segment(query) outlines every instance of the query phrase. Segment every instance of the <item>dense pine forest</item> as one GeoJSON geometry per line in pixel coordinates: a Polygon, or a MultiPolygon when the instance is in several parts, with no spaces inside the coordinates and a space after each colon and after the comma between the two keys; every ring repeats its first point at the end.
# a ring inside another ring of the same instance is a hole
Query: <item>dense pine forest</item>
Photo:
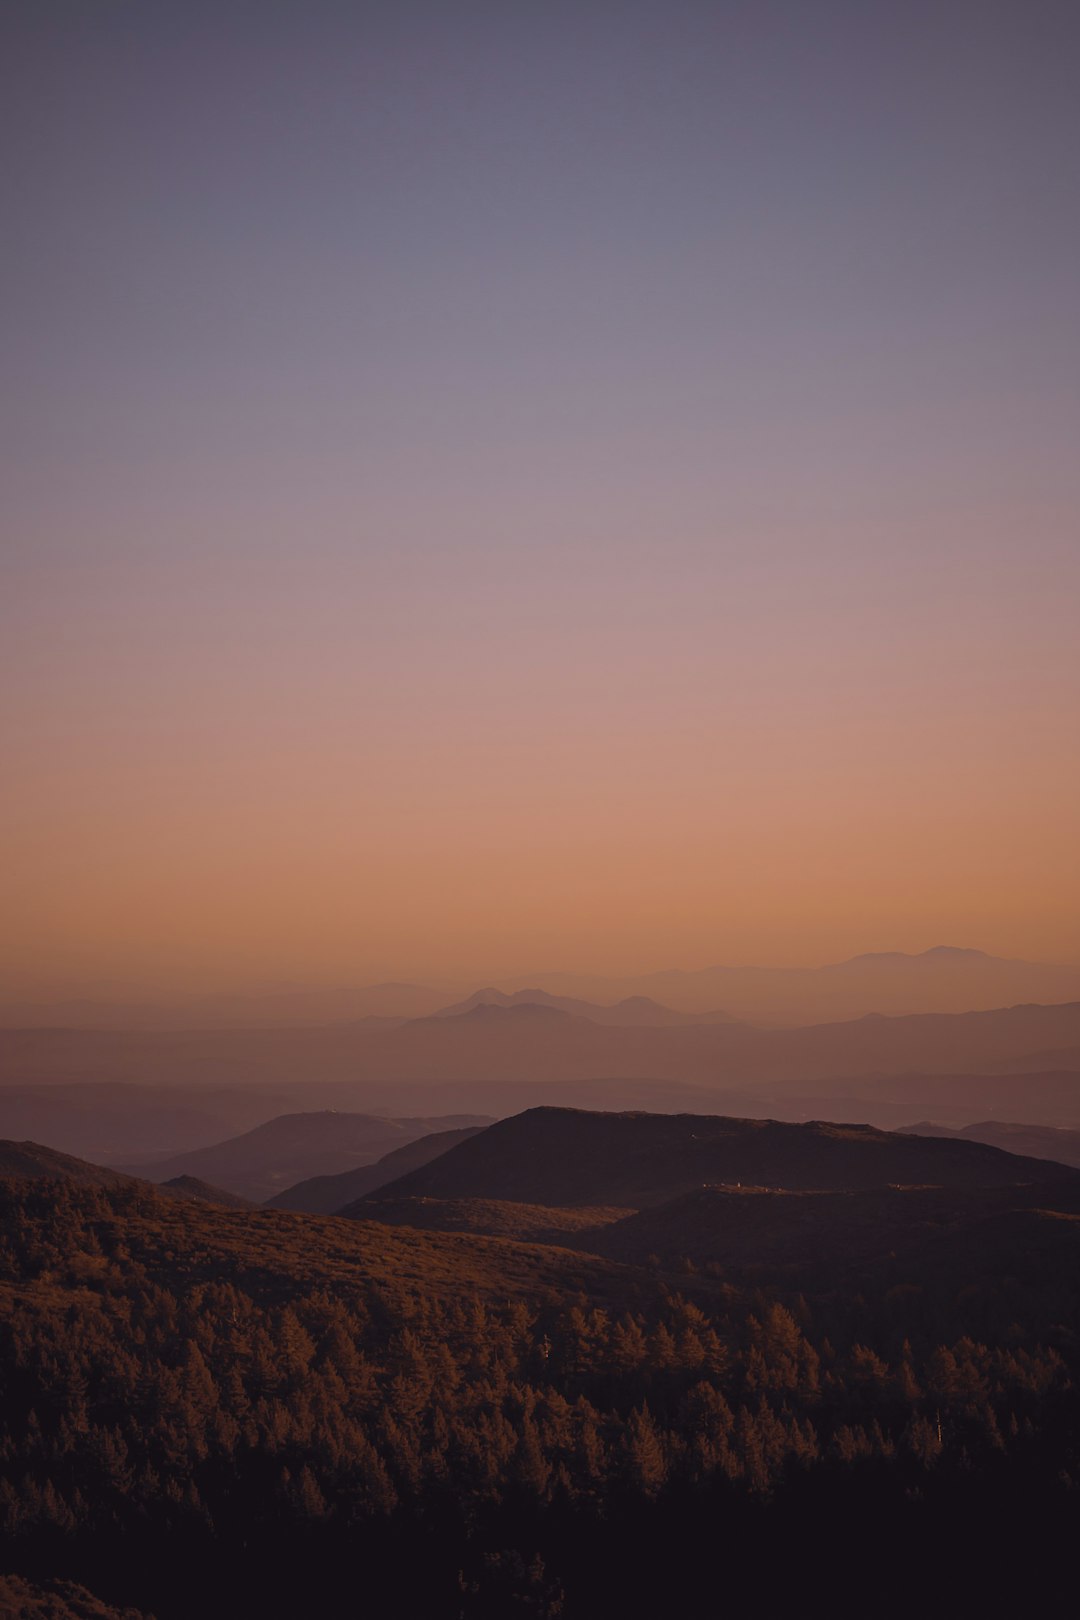
{"type": "Polygon", "coordinates": [[[812,1290],[795,1288],[785,1269],[623,1263],[560,1247],[338,1219],[177,1203],[138,1185],[110,1188],[30,1181],[3,1183],[1,1497],[6,1569],[24,1577],[78,1580],[104,1603],[169,1620],[195,1615],[593,1616],[606,1613],[716,1614],[756,1597],[769,1608],[827,1583],[834,1609],[857,1608],[870,1583],[879,1611],[912,1603],[941,1613],[964,1597],[937,1584],[936,1557],[948,1546],[954,1585],[1035,1594],[1080,1526],[1079,1221],[1068,1211],[1040,1214],[1024,1241],[1034,1266],[898,1274],[893,1266],[817,1272],[812,1290]]]}

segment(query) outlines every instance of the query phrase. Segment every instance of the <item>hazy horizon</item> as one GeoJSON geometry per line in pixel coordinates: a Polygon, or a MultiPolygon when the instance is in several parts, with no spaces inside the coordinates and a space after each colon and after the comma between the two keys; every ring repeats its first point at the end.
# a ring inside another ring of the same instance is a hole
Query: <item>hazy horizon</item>
{"type": "Polygon", "coordinates": [[[418,977],[392,971],[370,978],[356,972],[327,973],[310,977],[271,977],[251,979],[224,975],[212,983],[140,980],[45,982],[15,995],[10,980],[0,984],[0,1005],[5,1000],[141,1000],[160,996],[164,1001],[314,994],[402,987],[428,988],[449,993],[478,991],[486,987],[527,989],[532,981],[540,989],[547,980],[570,978],[617,984],[637,979],[648,980],[665,976],[693,976],[711,971],[739,973],[805,973],[875,958],[925,959],[930,968],[935,957],[987,957],[996,963],[1080,970],[1080,964],[1004,955],[977,947],[939,944],[910,950],[887,947],[858,950],[845,955],[799,960],[778,955],[775,959],[683,962],[658,962],[621,971],[612,962],[592,967],[571,962],[528,968],[482,966],[471,973],[447,960],[437,971],[418,977]]]}

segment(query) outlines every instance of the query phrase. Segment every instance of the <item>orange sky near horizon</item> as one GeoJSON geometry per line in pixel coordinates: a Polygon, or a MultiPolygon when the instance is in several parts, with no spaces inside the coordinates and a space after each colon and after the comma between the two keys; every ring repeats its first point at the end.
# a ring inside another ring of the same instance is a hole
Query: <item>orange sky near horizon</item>
{"type": "Polygon", "coordinates": [[[259,591],[209,560],[88,574],[70,583],[44,573],[24,604],[18,699],[3,698],[16,764],[5,800],[4,982],[17,992],[209,990],[270,983],[354,983],[387,978],[464,982],[557,967],[620,973],[725,961],[818,962],[869,949],[920,949],[944,941],[1048,960],[1079,960],[1077,839],[1080,766],[1068,739],[1077,704],[1067,557],[1047,576],[934,548],[917,553],[808,551],[815,563],[776,573],[770,562],[718,544],[673,570],[663,544],[625,545],[619,574],[604,551],[567,548],[559,564],[491,553],[463,580],[373,579],[362,558],[342,556],[318,575],[288,562],[265,568],[259,591]]]}

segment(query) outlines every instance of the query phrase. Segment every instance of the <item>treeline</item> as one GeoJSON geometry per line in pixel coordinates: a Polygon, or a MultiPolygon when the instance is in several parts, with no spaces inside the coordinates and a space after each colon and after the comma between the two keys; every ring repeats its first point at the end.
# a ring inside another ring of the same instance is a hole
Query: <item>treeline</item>
{"type": "Polygon", "coordinates": [[[119,1191],[9,1184],[3,1188],[0,1521],[11,1567],[82,1579],[97,1592],[174,1616],[240,1612],[303,1614],[402,1613],[422,1601],[430,1614],[590,1614],[598,1549],[607,1548],[609,1592],[628,1579],[642,1537],[678,1545],[698,1526],[682,1561],[703,1555],[721,1527],[741,1527],[743,1559],[766,1525],[809,1523],[841,1504],[853,1523],[874,1504],[913,1526],[946,1489],[963,1502],[1072,1514],[1080,1496],[1080,1416],[1067,1328],[1061,1346],[1027,1341],[1021,1324],[1004,1323],[997,1342],[898,1338],[903,1299],[861,1304],[851,1317],[891,1323],[878,1342],[829,1339],[838,1304],[711,1282],[692,1298],[660,1287],[625,1310],[588,1301],[500,1301],[463,1289],[455,1298],[412,1292],[407,1308],[368,1280],[350,1293],[306,1274],[300,1247],[289,1297],[268,1298],[256,1281],[188,1279],[163,1225],[155,1252],[155,1201],[119,1191]],[[137,1231],[138,1262],[121,1238],[137,1231]]]}

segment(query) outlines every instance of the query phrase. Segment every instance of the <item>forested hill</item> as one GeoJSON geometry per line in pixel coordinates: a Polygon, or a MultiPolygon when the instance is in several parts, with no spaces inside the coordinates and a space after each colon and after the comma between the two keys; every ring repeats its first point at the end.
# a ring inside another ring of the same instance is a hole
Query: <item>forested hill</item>
{"type": "Polygon", "coordinates": [[[868,1188],[889,1185],[989,1186],[1048,1181],[1075,1174],[1061,1166],[1017,1156],[976,1142],[899,1135],[865,1126],[733,1119],[716,1116],[596,1113],[571,1109],[536,1108],[499,1122],[421,1168],[380,1189],[376,1197],[482,1198],[551,1205],[610,1205],[637,1208],[660,1203],[708,1183],[737,1183],[798,1189],[868,1188]]]}
{"type": "Polygon", "coordinates": [[[0,1178],[8,1180],[71,1180],[83,1185],[117,1188],[131,1183],[134,1178],[123,1173],[99,1166],[32,1141],[18,1141],[0,1140],[0,1178]]]}
{"type": "MultiPolygon", "coordinates": [[[[832,1580],[837,1525],[844,1525],[845,1577],[860,1594],[891,1557],[890,1594],[899,1607],[915,1603],[935,1574],[937,1526],[947,1521],[970,1601],[1007,1598],[1020,1565],[979,1565],[988,1535],[1024,1546],[1023,1591],[1035,1605],[1067,1536],[1080,1460],[1075,1390],[1080,1222],[1047,1221],[1052,1269],[1036,1264],[1024,1289],[1003,1269],[907,1274],[902,1285],[823,1286],[819,1295],[758,1264],[752,1278],[635,1268],[553,1246],[168,1201],[149,1188],[10,1181],[0,1185],[1,1515],[8,1568],[83,1581],[107,1609],[135,1609],[163,1620],[233,1620],[235,1614],[353,1620],[359,1589],[370,1613],[492,1620],[516,1613],[552,1620],[592,1620],[598,1613],[699,1615],[721,1559],[726,1600],[744,1607],[767,1585],[768,1602],[792,1606],[810,1583],[832,1580]]],[[[839,1593],[835,1613],[860,1612],[839,1593]]]]}

